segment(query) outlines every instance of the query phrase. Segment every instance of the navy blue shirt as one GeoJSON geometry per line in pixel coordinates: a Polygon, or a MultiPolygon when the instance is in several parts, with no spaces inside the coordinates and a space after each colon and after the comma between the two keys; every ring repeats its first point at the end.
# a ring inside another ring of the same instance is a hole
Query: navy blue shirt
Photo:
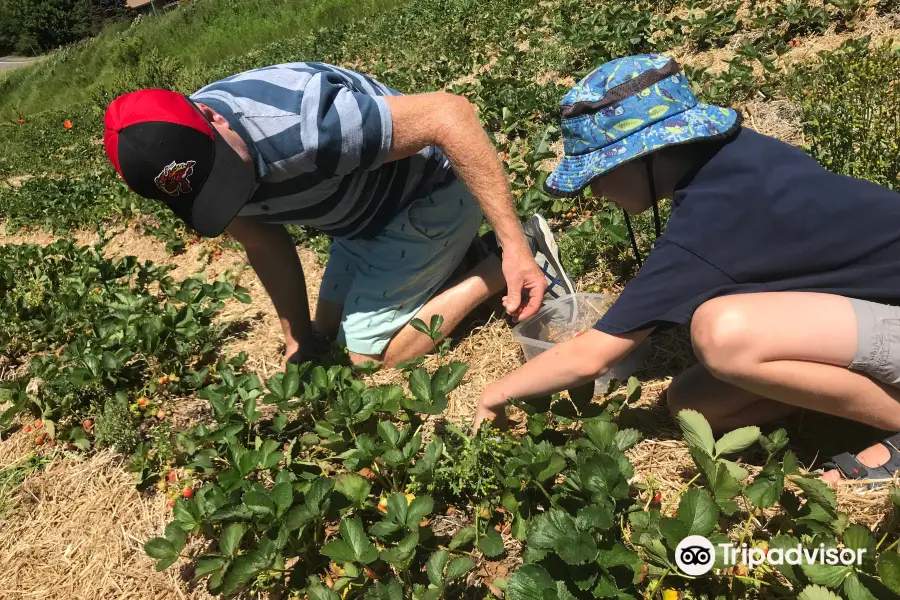
{"type": "Polygon", "coordinates": [[[628,333],[666,324],[688,324],[697,308],[710,298],[737,293],[789,291],[815,291],[900,306],[900,194],[879,185],[827,171],[799,148],[744,128],[730,141],[712,147],[696,169],[678,183],[672,201],[672,213],[665,230],[636,277],[628,283],[620,297],[594,327],[609,334],[628,333]]]}

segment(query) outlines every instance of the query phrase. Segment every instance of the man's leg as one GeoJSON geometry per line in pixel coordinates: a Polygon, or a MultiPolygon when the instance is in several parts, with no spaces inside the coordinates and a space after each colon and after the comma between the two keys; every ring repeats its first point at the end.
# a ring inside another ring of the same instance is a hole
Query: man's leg
{"type": "MultiPolygon", "coordinates": [[[[442,339],[456,328],[462,320],[476,308],[506,287],[499,258],[492,255],[457,280],[450,282],[433,296],[415,316],[428,324],[433,315],[440,315],[445,319],[441,329],[442,339]]],[[[407,323],[391,340],[383,355],[369,355],[350,352],[351,361],[357,364],[372,361],[392,365],[432,351],[433,347],[432,341],[407,323]]],[[[314,328],[318,333],[333,338],[337,335],[344,309],[343,305],[320,298],[317,305],[314,328]]]]}
{"type": "MultiPolygon", "coordinates": [[[[456,182],[415,201],[392,220],[375,239],[347,242],[358,260],[353,282],[346,297],[340,322],[338,341],[346,344],[354,363],[372,361],[391,364],[431,351],[431,340],[413,329],[408,323],[416,317],[428,322],[432,314],[441,314],[444,318],[443,333],[448,333],[472,309],[496,292],[495,262],[487,261],[456,281],[452,279],[461,270],[483,219],[480,208],[462,183],[456,182]]],[[[337,307],[321,306],[332,320],[337,307]]]]}
{"type": "Polygon", "coordinates": [[[313,328],[315,332],[330,339],[337,337],[347,295],[354,281],[358,270],[359,256],[359,249],[357,244],[338,239],[334,239],[329,249],[329,258],[320,284],[318,301],[313,321],[313,328]]]}
{"type": "MultiPolygon", "coordinates": [[[[786,292],[752,294],[722,297],[704,304],[695,314],[691,329],[694,348],[702,363],[676,378],[669,391],[669,404],[673,414],[690,407],[706,415],[715,429],[722,430],[767,422],[801,408],[822,412],[866,423],[880,429],[900,430],[900,390],[848,368],[857,353],[858,324],[853,305],[847,298],[823,294],[786,292]]],[[[884,446],[876,445],[857,456],[866,466],[879,466],[889,458],[884,446]]],[[[836,479],[840,476],[835,472],[826,474],[826,479],[836,479]]]]}
{"type": "MultiPolygon", "coordinates": [[[[445,319],[441,329],[442,339],[451,333],[467,315],[490,298],[504,289],[506,284],[502,271],[500,258],[491,256],[474,268],[460,280],[453,283],[436,294],[416,313],[415,317],[429,324],[432,315],[440,315],[445,319]]],[[[382,358],[384,364],[391,365],[431,352],[434,347],[431,340],[407,323],[391,340],[382,358]]],[[[351,353],[351,360],[369,360],[371,357],[357,356],[355,359],[351,353]]]]}

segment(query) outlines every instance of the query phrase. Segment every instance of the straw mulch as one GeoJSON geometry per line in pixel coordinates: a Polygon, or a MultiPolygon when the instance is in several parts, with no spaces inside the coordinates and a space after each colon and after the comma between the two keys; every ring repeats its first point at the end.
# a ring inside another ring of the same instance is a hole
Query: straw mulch
{"type": "Polygon", "coordinates": [[[164,497],[144,498],[136,491],[132,476],[123,471],[121,458],[110,453],[101,453],[88,460],[60,456],[39,473],[27,478],[16,492],[13,512],[0,522],[0,598],[6,600],[40,598],[46,600],[161,599],[202,599],[211,597],[201,588],[190,590],[181,578],[177,566],[160,574],[154,570],[154,561],[143,552],[143,542],[161,532],[169,516],[164,497]]]}

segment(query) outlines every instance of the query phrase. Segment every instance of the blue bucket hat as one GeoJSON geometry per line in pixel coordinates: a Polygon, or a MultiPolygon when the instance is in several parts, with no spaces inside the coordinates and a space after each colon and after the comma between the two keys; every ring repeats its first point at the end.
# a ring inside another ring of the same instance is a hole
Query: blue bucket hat
{"type": "Polygon", "coordinates": [[[620,58],[598,67],[572,88],[561,101],[561,124],[565,154],[560,164],[547,179],[544,186],[547,192],[554,196],[571,197],[579,195],[592,180],[625,163],[665,147],[688,143],[727,137],[737,130],[741,121],[741,114],[733,110],[698,102],[677,62],[664,55],[648,54],[620,58]]]}

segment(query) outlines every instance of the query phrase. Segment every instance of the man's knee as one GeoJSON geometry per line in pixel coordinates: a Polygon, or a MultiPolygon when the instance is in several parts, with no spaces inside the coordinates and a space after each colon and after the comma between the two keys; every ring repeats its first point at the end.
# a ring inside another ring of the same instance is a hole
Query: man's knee
{"type": "Polygon", "coordinates": [[[728,296],[708,301],[699,307],[693,316],[691,324],[691,337],[694,350],[700,362],[712,373],[719,378],[726,378],[740,373],[752,360],[753,331],[750,316],[742,305],[728,296]]]}

